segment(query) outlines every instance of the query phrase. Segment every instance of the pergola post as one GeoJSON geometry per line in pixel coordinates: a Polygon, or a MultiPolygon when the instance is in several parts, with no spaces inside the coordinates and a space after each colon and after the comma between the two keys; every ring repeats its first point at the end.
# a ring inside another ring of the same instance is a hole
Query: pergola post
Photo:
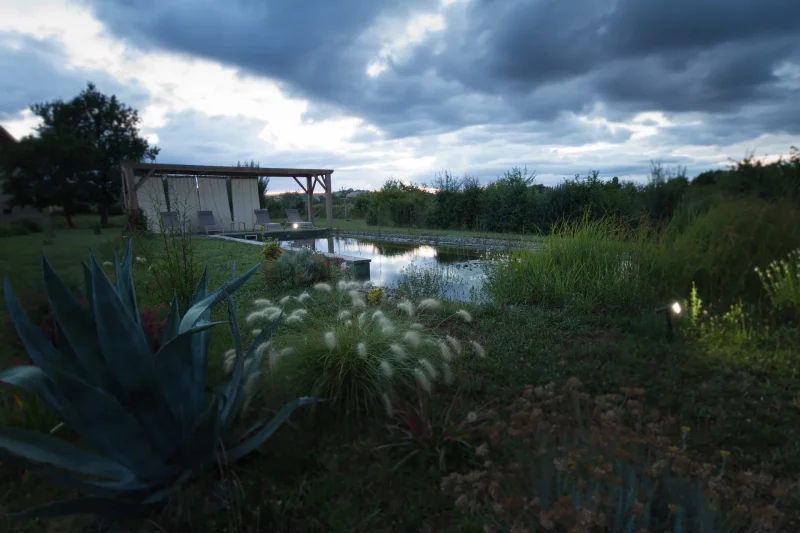
{"type": "Polygon", "coordinates": [[[122,168],[123,178],[127,192],[126,199],[127,209],[132,211],[139,209],[138,196],[136,188],[135,175],[133,168],[125,164],[122,168]]]}
{"type": "Polygon", "coordinates": [[[313,177],[309,175],[310,176],[306,176],[307,207],[307,212],[308,220],[313,226],[314,224],[313,194],[315,183],[313,177]]]}
{"type": "Polygon", "coordinates": [[[325,189],[326,215],[328,228],[333,228],[333,211],[332,188],[332,178],[331,174],[323,175],[323,181],[325,189]]]}

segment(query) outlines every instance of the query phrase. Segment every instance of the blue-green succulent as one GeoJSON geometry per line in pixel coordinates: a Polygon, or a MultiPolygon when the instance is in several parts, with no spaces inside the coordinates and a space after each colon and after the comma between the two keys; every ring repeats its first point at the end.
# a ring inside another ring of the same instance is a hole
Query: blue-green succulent
{"type": "Polygon", "coordinates": [[[247,350],[243,349],[231,294],[256,272],[260,265],[209,294],[207,266],[187,312],[181,318],[176,299],[172,300],[160,347],[155,354],[140,320],[133,283],[131,242],[122,260],[115,256],[117,284],[113,285],[93,256],[84,268],[87,308],[82,305],[43,258],[44,285],[53,311],[56,339],[55,345],[29,320],[6,278],[4,289],[9,313],[33,365],[8,368],[0,374],[0,381],[37,394],[79,438],[77,444],[49,435],[12,427],[0,428],[0,459],[22,464],[28,471],[83,493],[85,497],[38,506],[9,516],[19,518],[85,513],[106,516],[134,514],[165,501],[176,489],[221,461],[234,461],[261,446],[297,407],[317,400],[299,397],[283,406],[273,418],[262,420],[240,434],[233,430],[245,400],[244,383],[260,370],[262,353],[257,347],[269,339],[277,322],[261,330],[247,350]],[[228,322],[235,342],[236,362],[231,377],[207,395],[207,361],[211,327],[210,308],[224,300],[228,303],[228,322]]]}

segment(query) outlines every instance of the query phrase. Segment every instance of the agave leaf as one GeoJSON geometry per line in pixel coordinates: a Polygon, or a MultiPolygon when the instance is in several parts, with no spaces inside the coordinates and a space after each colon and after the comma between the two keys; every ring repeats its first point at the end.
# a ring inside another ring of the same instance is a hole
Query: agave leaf
{"type": "Polygon", "coordinates": [[[74,477],[54,468],[32,464],[24,466],[25,470],[40,478],[93,496],[110,497],[129,496],[148,493],[155,485],[135,480],[115,481],[93,481],[74,477]]]}
{"type": "MultiPolygon", "coordinates": [[[[192,352],[193,366],[191,373],[196,387],[194,395],[195,412],[199,412],[205,409],[205,397],[204,390],[198,390],[202,387],[204,388],[206,383],[208,347],[210,342],[210,332],[206,331],[193,336],[192,343],[192,352]]],[[[192,306],[207,296],[208,292],[208,267],[207,263],[192,299],[192,306]]],[[[198,319],[208,321],[210,320],[210,308],[203,312],[198,319]]]]}
{"type": "Polygon", "coordinates": [[[81,514],[93,514],[106,517],[134,517],[139,515],[148,508],[140,503],[111,498],[95,497],[88,497],[61,501],[30,508],[17,513],[5,514],[6,518],[16,520],[62,516],[81,514]]]}
{"type": "MultiPolygon", "coordinates": [[[[93,283],[91,269],[83,262],[81,263],[82,267],[84,276],[85,292],[87,300],[90,313],[93,318],[94,315],[94,306],[92,294],[93,294],[93,283]]],[[[90,253],[90,259],[92,256],[90,253]]]]}
{"type": "Polygon", "coordinates": [[[131,317],[111,283],[105,276],[97,262],[93,259],[92,263],[94,308],[95,321],[99,343],[114,378],[122,387],[128,393],[146,388],[154,380],[154,365],[150,347],[142,329],[131,317]]]}
{"type": "Polygon", "coordinates": [[[97,384],[107,388],[114,388],[114,384],[97,338],[95,325],[89,314],[80,304],[60,278],[56,274],[43,256],[42,263],[44,285],[50,301],[58,335],[63,337],[67,345],[59,344],[59,350],[63,352],[69,350],[79,362],[89,382],[97,384]]]}
{"type": "Polygon", "coordinates": [[[56,413],[63,417],[62,403],[59,399],[58,394],[52,381],[41,368],[31,365],[13,367],[0,372],[0,382],[19,387],[38,396],[56,413]]]}
{"type": "Polygon", "coordinates": [[[224,400],[222,394],[216,394],[200,418],[189,437],[183,441],[183,446],[178,456],[180,464],[190,467],[205,466],[204,463],[213,462],[215,458],[215,451],[221,440],[222,436],[221,412],[224,404],[224,400]]]}
{"type": "Polygon", "coordinates": [[[124,303],[129,313],[137,324],[141,324],[141,320],[139,315],[132,275],[133,247],[133,238],[129,239],[128,247],[122,261],[120,261],[115,251],[115,255],[116,270],[117,278],[116,289],[121,301],[124,303]]]}
{"type": "MultiPolygon", "coordinates": [[[[214,305],[225,299],[227,294],[231,293],[237,289],[249,279],[259,268],[261,264],[259,263],[253,267],[241,276],[234,280],[225,284],[210,294],[197,301],[193,301],[193,305],[187,311],[182,320],[180,326],[181,331],[191,328],[204,314],[208,310],[214,305]]],[[[207,266],[202,278],[207,279],[207,266]]]]}
{"type": "Polygon", "coordinates": [[[162,344],[167,343],[178,335],[178,329],[180,322],[180,317],[176,293],[174,292],[172,300],[171,300],[169,312],[165,326],[162,332],[162,344]]]}
{"type": "Polygon", "coordinates": [[[61,439],[20,428],[5,427],[0,429],[0,448],[32,462],[48,464],[58,468],[76,473],[121,481],[134,480],[134,473],[122,465],[116,462],[78,448],[61,439]]]}
{"type": "Polygon", "coordinates": [[[277,412],[273,418],[258,431],[243,442],[235,446],[226,452],[226,459],[232,462],[250,453],[262,445],[289,417],[298,407],[309,404],[325,401],[320,399],[304,397],[300,397],[287,403],[277,412]]]}
{"type": "Polygon", "coordinates": [[[6,276],[4,284],[5,299],[11,319],[27,353],[33,362],[47,373],[56,368],[79,374],[81,369],[76,368],[74,362],[66,360],[55,348],[51,342],[43,334],[39,327],[33,324],[28,315],[21,306],[11,286],[10,280],[6,276]]]}

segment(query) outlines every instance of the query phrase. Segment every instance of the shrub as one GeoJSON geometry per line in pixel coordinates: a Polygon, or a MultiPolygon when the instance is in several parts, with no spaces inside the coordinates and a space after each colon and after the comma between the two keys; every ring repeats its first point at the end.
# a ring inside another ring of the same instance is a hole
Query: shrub
{"type": "Polygon", "coordinates": [[[229,431],[246,401],[246,382],[253,380],[259,364],[244,366],[245,360],[261,358],[259,347],[271,337],[272,326],[263,329],[246,352],[242,345],[231,294],[256,272],[258,266],[209,295],[207,268],[186,314],[181,318],[174,298],[170,307],[160,349],[154,354],[138,316],[132,276],[132,240],[124,258],[117,266],[117,285],[112,285],[93,256],[85,268],[89,309],[82,307],[47,263],[43,263],[45,283],[59,337],[59,349],[54,348],[40,331],[35,331],[6,278],[5,296],[9,312],[35,365],[13,367],[0,373],[0,381],[37,394],[87,446],[78,447],[62,439],[18,428],[0,427],[0,450],[16,464],[35,465],[31,472],[94,496],[31,509],[10,516],[16,518],[94,513],[104,517],[141,512],[167,500],[182,484],[216,467],[218,460],[233,461],[257,449],[306,399],[297,399],[286,404],[271,420],[263,420],[231,440],[229,431]],[[226,299],[231,330],[236,347],[233,376],[221,384],[208,403],[206,399],[206,379],[211,307],[226,299]]]}
{"type": "Polygon", "coordinates": [[[125,225],[125,231],[129,233],[136,232],[148,232],[148,221],[143,209],[129,211],[127,214],[127,221],[125,225]]]}
{"type": "Polygon", "coordinates": [[[412,262],[402,269],[394,287],[401,294],[408,299],[417,300],[428,298],[445,299],[454,292],[456,286],[463,281],[459,276],[448,271],[440,265],[436,264],[421,266],[417,265],[412,262]]]}
{"type": "Polygon", "coordinates": [[[495,409],[478,414],[486,441],[474,451],[485,462],[483,467],[468,473],[453,473],[443,480],[441,489],[456,496],[455,506],[465,513],[487,514],[487,531],[603,531],[611,533],[645,530],[662,533],[668,531],[714,532],[777,531],[798,502],[790,481],[776,480],[765,474],[733,472],[732,453],[720,449],[710,461],[691,452],[691,428],[683,427],[678,431],[675,420],[661,415],[657,410],[644,408],[642,389],[622,389],[620,394],[590,396],[580,391],[580,382],[573,377],[559,393],[553,383],[543,387],[529,387],[509,408],[509,420],[500,420],[495,409]]]}
{"type": "Polygon", "coordinates": [[[337,281],[342,275],[342,260],[338,258],[332,258],[305,248],[281,255],[275,260],[264,264],[265,278],[269,285],[286,287],[301,286],[308,286],[322,282],[337,281]]]}
{"type": "Polygon", "coordinates": [[[20,236],[42,232],[41,224],[36,220],[24,218],[20,218],[4,224],[0,224],[0,237],[13,236],[20,236]]]}
{"type": "Polygon", "coordinates": [[[264,244],[262,248],[262,252],[265,263],[272,261],[280,257],[284,252],[280,245],[279,240],[272,238],[264,238],[264,244]]]}
{"type": "Polygon", "coordinates": [[[489,263],[484,289],[500,303],[519,304],[571,305],[586,310],[622,310],[651,300],[656,290],[655,283],[659,269],[657,244],[653,241],[654,234],[645,225],[634,230],[612,218],[592,220],[587,215],[571,222],[565,221],[554,227],[545,245],[536,249],[527,249],[512,253],[507,259],[489,263]]]}
{"type": "MultiPolygon", "coordinates": [[[[275,344],[271,349],[269,358],[273,376],[279,382],[289,383],[292,390],[330,399],[333,408],[340,420],[380,416],[397,402],[406,399],[419,387],[428,394],[437,383],[451,384],[458,366],[467,353],[485,358],[485,353],[478,343],[463,344],[453,337],[439,336],[418,321],[434,312],[440,303],[435,300],[424,300],[415,305],[408,301],[383,310],[368,307],[361,292],[363,287],[360,283],[339,281],[336,289],[325,283],[317,285],[313,296],[306,292],[298,297],[286,296],[277,303],[258,301],[260,307],[247,318],[253,325],[263,320],[271,321],[282,315],[285,319],[282,326],[276,331],[275,344]]],[[[464,319],[461,314],[450,318],[464,319]]]]}
{"type": "Polygon", "coordinates": [[[793,314],[795,319],[800,317],[800,247],[791,252],[785,258],[771,262],[764,270],[756,268],[762,286],[772,305],[775,309],[793,314]]]}

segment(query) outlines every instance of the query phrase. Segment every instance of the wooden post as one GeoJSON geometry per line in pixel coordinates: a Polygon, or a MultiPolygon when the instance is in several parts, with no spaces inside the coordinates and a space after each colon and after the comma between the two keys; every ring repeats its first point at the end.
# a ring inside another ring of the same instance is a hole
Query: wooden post
{"type": "Polygon", "coordinates": [[[139,208],[138,195],[136,188],[135,178],[133,168],[129,166],[123,167],[123,171],[127,188],[127,206],[129,210],[136,210],[139,208]]]}
{"type": "Polygon", "coordinates": [[[333,214],[332,191],[332,178],[331,174],[323,175],[323,181],[325,185],[325,192],[326,212],[327,224],[329,228],[333,228],[333,214]]]}
{"type": "Polygon", "coordinates": [[[308,220],[313,226],[314,224],[313,194],[315,184],[312,176],[307,176],[306,178],[307,206],[307,210],[308,220]]]}

